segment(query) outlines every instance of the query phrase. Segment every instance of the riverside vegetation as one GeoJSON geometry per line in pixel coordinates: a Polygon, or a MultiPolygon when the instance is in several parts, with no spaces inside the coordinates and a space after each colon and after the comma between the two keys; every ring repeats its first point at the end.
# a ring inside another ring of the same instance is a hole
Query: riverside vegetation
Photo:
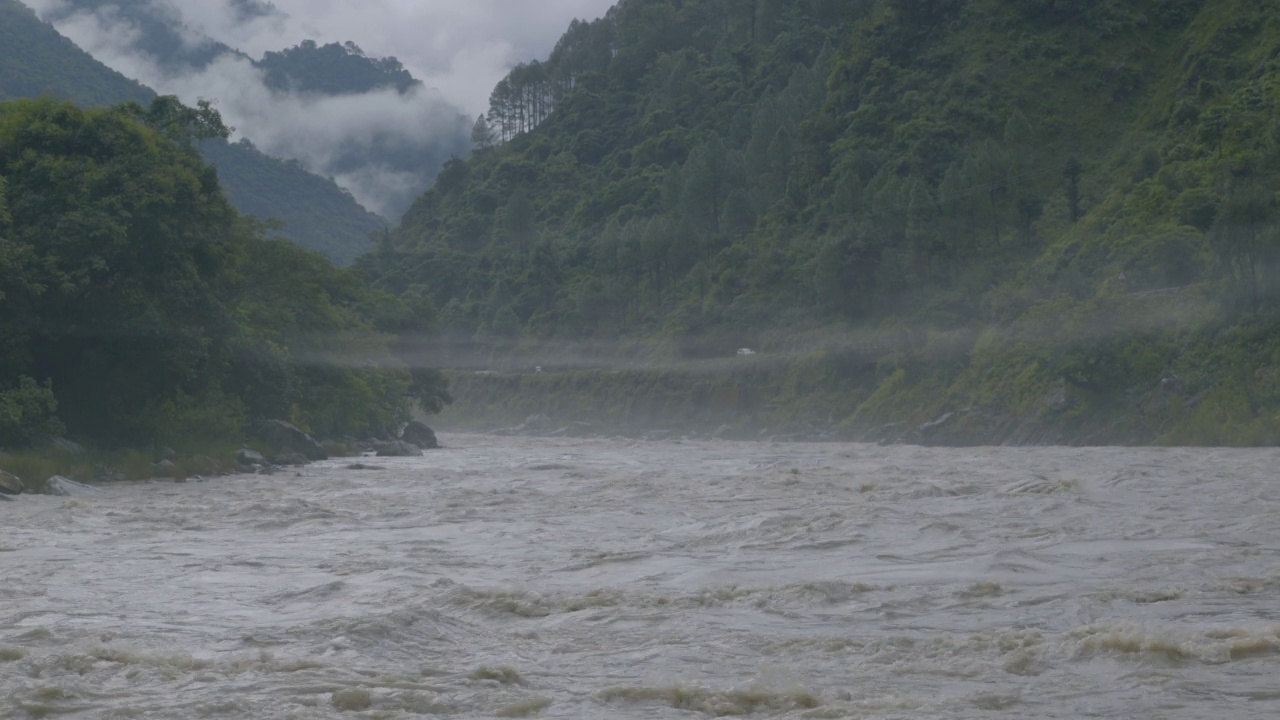
{"type": "Polygon", "coordinates": [[[1280,107],[1280,18],[1262,0],[1149,0],[1079,4],[1045,0],[799,0],[623,0],[598,21],[574,23],[547,59],[519,66],[494,89],[490,111],[475,122],[473,157],[453,162],[360,266],[380,289],[432,299],[450,339],[446,361],[461,368],[543,365],[544,373],[453,373],[458,403],[447,419],[459,427],[493,427],[535,412],[614,427],[730,425],[732,431],[954,442],[1034,442],[1266,444],[1280,442],[1280,107]],[[560,362],[554,352],[570,345],[591,351],[560,362]]]}
{"type": "Polygon", "coordinates": [[[397,355],[399,333],[428,334],[433,320],[432,309],[366,286],[359,271],[336,268],[320,254],[269,236],[264,223],[237,213],[218,184],[217,173],[198,156],[195,143],[228,134],[217,112],[206,104],[190,109],[171,97],[158,97],[145,107],[136,101],[92,111],[47,98],[0,103],[0,449],[0,467],[37,483],[56,469],[86,479],[95,464],[110,463],[125,477],[154,473],[149,452],[112,449],[168,446],[182,452],[175,473],[192,472],[184,463],[204,464],[206,473],[231,460],[253,419],[282,418],[325,438],[394,436],[415,402],[431,412],[450,400],[440,373],[407,367],[397,355]],[[55,449],[21,453],[66,433],[103,449],[95,456],[55,449]]]}

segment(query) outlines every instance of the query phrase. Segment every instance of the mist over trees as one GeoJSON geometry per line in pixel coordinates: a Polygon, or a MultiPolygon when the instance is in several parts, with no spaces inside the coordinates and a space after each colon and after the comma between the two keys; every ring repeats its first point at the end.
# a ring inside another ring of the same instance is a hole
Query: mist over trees
{"type": "MultiPolygon", "coordinates": [[[[193,105],[200,97],[216,97],[220,109],[255,148],[273,157],[295,161],[307,170],[335,181],[366,208],[393,223],[431,182],[445,161],[468,154],[470,121],[438,92],[415,79],[395,57],[372,57],[353,42],[286,41],[298,44],[253,56],[232,45],[238,32],[249,41],[271,24],[288,20],[277,8],[259,2],[217,3],[206,11],[233,25],[226,43],[205,36],[199,28],[184,25],[184,18],[202,15],[194,7],[161,0],[71,0],[38,4],[43,18],[54,23],[115,67],[164,94],[173,94],[193,105]]],[[[276,215],[292,226],[302,224],[283,206],[276,215]]],[[[243,153],[235,149],[220,154],[220,159],[243,153]]],[[[240,190],[238,173],[227,186],[240,190]]],[[[353,256],[340,256],[339,262],[349,262],[353,256]]]]}
{"type": "MultiPolygon", "coordinates": [[[[297,163],[268,157],[246,140],[229,143],[218,137],[200,144],[202,155],[219,169],[220,182],[238,209],[243,213],[278,220],[284,225],[274,231],[303,246],[321,252],[338,264],[347,265],[370,248],[369,235],[385,228],[388,221],[367,211],[331,180],[309,173],[297,163]]],[[[51,95],[88,107],[100,107],[131,100],[147,104],[156,93],[103,65],[60,35],[17,0],[0,0],[0,100],[51,95]]]]}

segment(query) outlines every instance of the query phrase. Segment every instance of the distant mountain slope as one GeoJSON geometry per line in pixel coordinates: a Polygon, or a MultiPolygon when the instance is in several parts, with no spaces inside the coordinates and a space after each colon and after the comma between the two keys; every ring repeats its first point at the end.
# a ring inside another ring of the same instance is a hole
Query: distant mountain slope
{"type": "Polygon", "coordinates": [[[16,0],[0,0],[0,100],[51,94],[74,99],[80,104],[96,106],[107,105],[131,99],[144,102],[154,95],[152,91],[94,60],[49,25],[40,21],[32,10],[16,0]]]}
{"type": "Polygon", "coordinates": [[[224,118],[264,152],[275,157],[296,159],[312,172],[335,179],[366,207],[397,220],[432,182],[446,161],[469,154],[472,119],[410,74],[395,57],[370,56],[354,44],[310,40],[254,58],[235,46],[238,38],[252,36],[259,21],[287,19],[278,8],[258,0],[238,0],[229,28],[208,29],[192,14],[194,3],[177,0],[64,0],[56,3],[27,0],[40,8],[40,15],[109,64],[139,78],[161,93],[177,95],[189,104],[202,95],[216,95],[224,118]]]}
{"type": "Polygon", "coordinates": [[[422,85],[394,58],[370,58],[354,43],[319,45],[313,41],[305,41],[298,45],[280,52],[268,52],[254,65],[266,72],[265,80],[268,87],[278,91],[292,90],[330,94],[359,94],[382,88],[393,88],[402,93],[422,85]]]}
{"type": "Polygon", "coordinates": [[[1280,17],[1260,1],[1147,0],[1076,7],[1051,0],[902,0],[760,0],[756,2],[622,0],[599,22],[574,24],[547,60],[517,67],[493,91],[487,148],[448,168],[402,220],[381,272],[389,288],[428,287],[446,322],[463,334],[588,336],[669,330],[697,337],[716,327],[752,328],[820,319],[867,323],[902,314],[949,326],[972,319],[1016,316],[1038,301],[1089,297],[1122,273],[1131,292],[1236,277],[1225,293],[1248,287],[1255,308],[1269,286],[1280,306],[1280,256],[1267,256],[1280,225],[1274,194],[1280,78],[1280,17]]]}
{"type": "MultiPolygon", "coordinates": [[[[386,221],[362,208],[352,197],[333,182],[306,171],[297,164],[271,158],[246,143],[204,145],[205,159],[218,168],[222,186],[241,212],[284,222],[281,234],[301,246],[322,252],[337,264],[346,265],[367,250],[370,235],[386,226],[386,221]]],[[[103,106],[129,100],[148,102],[156,93],[101,64],[35,16],[30,9],[15,0],[0,0],[0,100],[48,94],[68,99],[85,106],[103,106]]]]}
{"type": "Polygon", "coordinates": [[[230,200],[243,213],[260,217],[281,219],[286,209],[289,217],[284,235],[306,238],[305,246],[323,253],[338,265],[346,266],[371,248],[370,236],[388,227],[383,219],[362,209],[350,195],[329,180],[309,172],[295,162],[278,160],[264,155],[244,140],[236,143],[217,141],[204,144],[201,149],[206,160],[218,168],[219,178],[230,200]],[[345,211],[335,213],[335,206],[345,206],[345,211]]]}
{"type": "MultiPolygon", "coordinates": [[[[974,442],[1144,442],[1280,443],[1280,27],[1274,0],[1140,0],[1076,3],[1054,0],[622,0],[599,22],[574,24],[548,59],[517,68],[494,89],[483,151],[448,167],[387,240],[363,260],[376,283],[410,297],[430,296],[472,368],[499,360],[551,368],[548,354],[566,346],[587,348],[611,364],[624,359],[686,369],[638,387],[591,375],[579,384],[602,406],[686,411],[685,399],[778,411],[768,422],[792,422],[801,411],[820,424],[858,428],[861,437],[974,442]],[[778,371],[772,391],[747,374],[720,388],[702,382],[721,372],[715,361],[778,371]],[[758,351],[760,367],[733,355],[743,346],[758,351]]],[[[586,408],[552,377],[543,408],[586,408]]],[[[488,404],[513,408],[513,388],[495,385],[488,404]]]]}

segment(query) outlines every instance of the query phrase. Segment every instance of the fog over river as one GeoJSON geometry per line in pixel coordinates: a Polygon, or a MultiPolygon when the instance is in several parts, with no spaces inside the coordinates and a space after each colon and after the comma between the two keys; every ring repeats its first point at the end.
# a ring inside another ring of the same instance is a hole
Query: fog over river
{"type": "Polygon", "coordinates": [[[92,498],[23,497],[0,505],[0,718],[412,718],[416,717],[693,718],[727,715],[798,718],[1276,718],[1280,712],[1280,458],[1278,450],[1014,448],[944,449],[856,445],[546,439],[445,435],[445,449],[412,459],[364,459],[383,469],[348,470],[351,460],[334,460],[271,476],[235,476],[202,482],[117,485],[92,498]]]}

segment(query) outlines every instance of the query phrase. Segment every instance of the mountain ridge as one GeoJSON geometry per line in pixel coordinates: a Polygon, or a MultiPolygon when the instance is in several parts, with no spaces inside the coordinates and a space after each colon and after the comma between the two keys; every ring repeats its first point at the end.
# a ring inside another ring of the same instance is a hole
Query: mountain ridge
{"type": "Polygon", "coordinates": [[[974,431],[956,437],[1253,442],[1280,437],[1274,330],[1280,316],[1280,207],[1276,195],[1280,22],[1262,1],[1155,0],[1079,7],[1047,0],[725,2],[721,0],[622,0],[597,24],[575,24],[549,59],[520,69],[495,89],[491,111],[476,132],[490,147],[449,166],[376,252],[360,261],[382,288],[431,295],[457,342],[456,367],[541,365],[567,342],[607,349],[591,361],[602,368],[730,357],[743,346],[780,360],[762,417],[785,422],[801,395],[862,434],[890,423],[912,428],[945,417],[974,431]],[[871,353],[839,343],[843,336],[890,338],[871,353]],[[1015,429],[1033,421],[1044,425],[1028,435],[1015,429]]]}
{"type": "MultiPolygon", "coordinates": [[[[295,165],[269,157],[248,145],[215,141],[203,146],[206,156],[218,169],[226,190],[245,212],[283,221],[282,235],[305,247],[318,250],[338,264],[347,265],[370,248],[369,236],[386,228],[388,222],[365,210],[348,194],[331,181],[312,174],[295,165]]],[[[0,0],[0,100],[49,94],[91,107],[109,105],[131,100],[147,103],[156,93],[95,60],[17,0],[0,0]]]]}

